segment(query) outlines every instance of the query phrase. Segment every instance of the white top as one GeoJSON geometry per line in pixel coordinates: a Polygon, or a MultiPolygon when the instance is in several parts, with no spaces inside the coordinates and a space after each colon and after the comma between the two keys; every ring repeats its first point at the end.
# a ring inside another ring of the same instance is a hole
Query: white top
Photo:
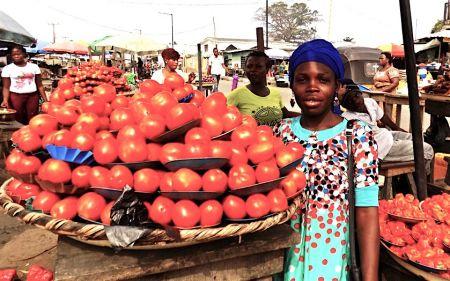
{"type": "Polygon", "coordinates": [[[1,76],[10,78],[11,82],[10,91],[16,93],[24,93],[22,94],[37,92],[37,87],[35,81],[35,75],[42,73],[39,68],[36,64],[28,63],[23,67],[15,65],[16,64],[12,63],[4,67],[2,70],[1,76]]]}
{"type": "Polygon", "coordinates": [[[208,65],[211,66],[211,74],[214,75],[225,75],[225,70],[222,65],[223,63],[224,65],[224,58],[220,55],[217,56],[213,55],[209,57],[208,65]]]}
{"type": "Polygon", "coordinates": [[[378,145],[378,158],[383,159],[387,155],[391,148],[393,144],[393,136],[391,132],[387,129],[378,127],[377,122],[385,115],[383,110],[374,99],[370,98],[364,98],[364,103],[369,113],[370,114],[357,112],[347,111],[342,114],[342,118],[343,117],[349,120],[360,120],[368,124],[371,128],[374,134],[374,137],[378,145]]]}
{"type": "MultiPolygon", "coordinates": [[[[156,81],[161,84],[163,84],[165,80],[165,78],[163,72],[163,68],[160,69],[156,71],[152,74],[151,79],[156,81]]],[[[176,69],[177,74],[178,74],[187,82],[189,78],[189,75],[178,69],[176,69]]]]}

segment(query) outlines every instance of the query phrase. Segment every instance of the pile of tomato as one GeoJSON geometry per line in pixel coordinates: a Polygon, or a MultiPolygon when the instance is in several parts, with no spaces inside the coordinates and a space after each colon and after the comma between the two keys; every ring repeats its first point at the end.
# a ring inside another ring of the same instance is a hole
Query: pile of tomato
{"type": "Polygon", "coordinates": [[[380,235],[382,240],[394,254],[413,263],[413,265],[419,264],[434,269],[439,272],[440,277],[450,280],[450,245],[450,225],[448,221],[443,213],[448,212],[450,204],[448,194],[436,195],[421,202],[416,199],[410,194],[405,195],[401,194],[397,194],[393,200],[380,200],[379,209],[379,215],[380,235]]]}
{"type": "Polygon", "coordinates": [[[166,78],[166,82],[162,85],[152,80],[145,80],[140,84],[139,91],[131,97],[119,95],[115,87],[107,83],[97,85],[77,99],[69,95],[60,97],[73,82],[62,81],[50,100],[43,108],[43,112],[31,119],[30,124],[13,133],[12,140],[16,147],[6,159],[6,169],[17,177],[7,185],[7,193],[18,203],[33,198],[31,207],[60,219],[84,219],[110,225],[110,213],[115,201],[96,192],[101,189],[120,193],[127,186],[132,187],[147,209],[149,221],[163,226],[172,225],[181,228],[208,227],[220,224],[227,220],[237,222],[258,219],[287,210],[288,200],[300,194],[306,186],[305,174],[293,167],[282,175],[279,171],[302,158],[304,149],[299,143],[285,145],[281,139],[273,135],[271,127],[259,126],[251,115],[243,115],[233,106],[228,106],[224,94],[217,92],[205,98],[202,92],[195,90],[178,75],[174,74],[166,78]],[[49,145],[63,148],[67,155],[71,153],[92,153],[94,163],[74,163],[65,158],[50,158],[44,153],[49,145]],[[190,160],[223,160],[222,166],[199,170],[189,166],[190,160]],[[258,187],[249,194],[241,195],[235,191],[267,183],[274,183],[272,188],[259,192],[258,187]],[[197,193],[214,193],[213,198],[201,199],[188,196],[197,193]],[[168,169],[168,165],[184,159],[188,166],[168,169]],[[186,198],[171,199],[166,193],[187,193],[186,198]]]}

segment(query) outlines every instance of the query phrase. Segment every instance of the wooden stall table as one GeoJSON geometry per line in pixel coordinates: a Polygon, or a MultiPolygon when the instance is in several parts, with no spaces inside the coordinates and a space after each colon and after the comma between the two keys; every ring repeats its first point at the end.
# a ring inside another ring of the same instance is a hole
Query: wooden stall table
{"type": "MultiPolygon", "coordinates": [[[[426,94],[422,93],[421,95],[425,100],[425,111],[431,115],[430,122],[430,126],[429,130],[437,126],[437,122],[439,118],[450,117],[450,96],[446,95],[430,94],[426,94]]],[[[447,138],[447,142],[443,145],[438,146],[434,148],[436,153],[437,152],[450,153],[450,142],[447,138]]]]}
{"type": "Polygon", "coordinates": [[[55,269],[55,280],[94,280],[98,281],[109,280],[193,280],[197,281],[210,280],[246,280],[266,278],[270,281],[272,275],[283,271],[284,253],[286,249],[300,242],[299,234],[294,232],[286,223],[271,228],[266,231],[242,236],[240,242],[238,237],[231,238],[180,248],[146,251],[123,250],[115,253],[113,249],[92,246],[61,236],[57,248],[57,259],[55,269]]]}
{"type": "MultiPolygon", "coordinates": [[[[206,98],[213,89],[215,84],[215,83],[202,83],[202,90],[204,91],[205,95],[206,98]]],[[[200,89],[200,87],[198,82],[193,83],[193,86],[196,86],[199,91],[200,89]]]]}
{"type": "Polygon", "coordinates": [[[17,130],[24,126],[24,125],[17,121],[13,121],[9,122],[0,122],[0,159],[5,159],[6,157],[9,153],[9,143],[8,143],[11,138],[12,133],[17,130]]]}

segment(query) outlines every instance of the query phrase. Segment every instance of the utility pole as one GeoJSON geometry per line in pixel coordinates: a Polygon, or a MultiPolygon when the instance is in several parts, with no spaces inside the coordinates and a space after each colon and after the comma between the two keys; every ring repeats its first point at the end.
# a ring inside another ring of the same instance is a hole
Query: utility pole
{"type": "Polygon", "coordinates": [[[174,32],[173,17],[173,13],[167,13],[159,12],[160,14],[169,15],[171,16],[171,47],[174,48],[174,32]]]}
{"type": "Polygon", "coordinates": [[[56,25],[60,24],[58,23],[50,23],[48,24],[52,26],[52,28],[53,42],[51,43],[55,43],[56,39],[55,26],[56,25]]]}
{"type": "MultiPolygon", "coordinates": [[[[214,35],[213,33],[214,37],[214,40],[216,40],[216,28],[214,15],[212,19],[213,21],[213,27],[214,35]]],[[[215,42],[215,46],[217,49],[217,42],[215,42]]]]}
{"type": "Polygon", "coordinates": [[[328,40],[331,40],[331,32],[332,24],[331,26],[332,16],[332,12],[333,0],[329,0],[329,12],[328,33],[328,40]]]}
{"type": "Polygon", "coordinates": [[[139,35],[142,35],[142,29],[137,29],[135,30],[139,31],[139,35]]]}
{"type": "Polygon", "coordinates": [[[269,31],[268,28],[268,19],[269,9],[268,0],[266,0],[266,48],[270,47],[269,46],[269,42],[268,44],[269,41],[268,36],[269,31]]]}

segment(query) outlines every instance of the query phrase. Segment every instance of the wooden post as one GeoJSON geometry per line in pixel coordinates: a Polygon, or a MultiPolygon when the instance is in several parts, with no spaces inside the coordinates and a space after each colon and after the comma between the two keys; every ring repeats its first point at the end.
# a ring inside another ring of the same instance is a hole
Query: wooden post
{"type": "Polygon", "coordinates": [[[202,91],[202,58],[201,43],[197,44],[198,54],[198,77],[199,81],[198,90],[202,91]]]}
{"type": "Polygon", "coordinates": [[[427,196],[427,187],[424,156],[422,128],[422,120],[420,120],[420,114],[419,101],[418,86],[416,76],[417,71],[416,69],[416,65],[412,27],[410,4],[409,0],[399,0],[401,17],[402,29],[405,54],[405,59],[407,74],[408,92],[410,111],[410,122],[412,130],[414,156],[416,179],[419,200],[424,200],[427,196]]]}
{"type": "Polygon", "coordinates": [[[257,45],[257,49],[260,51],[264,51],[264,37],[263,28],[261,27],[257,27],[256,29],[257,45]]]}

